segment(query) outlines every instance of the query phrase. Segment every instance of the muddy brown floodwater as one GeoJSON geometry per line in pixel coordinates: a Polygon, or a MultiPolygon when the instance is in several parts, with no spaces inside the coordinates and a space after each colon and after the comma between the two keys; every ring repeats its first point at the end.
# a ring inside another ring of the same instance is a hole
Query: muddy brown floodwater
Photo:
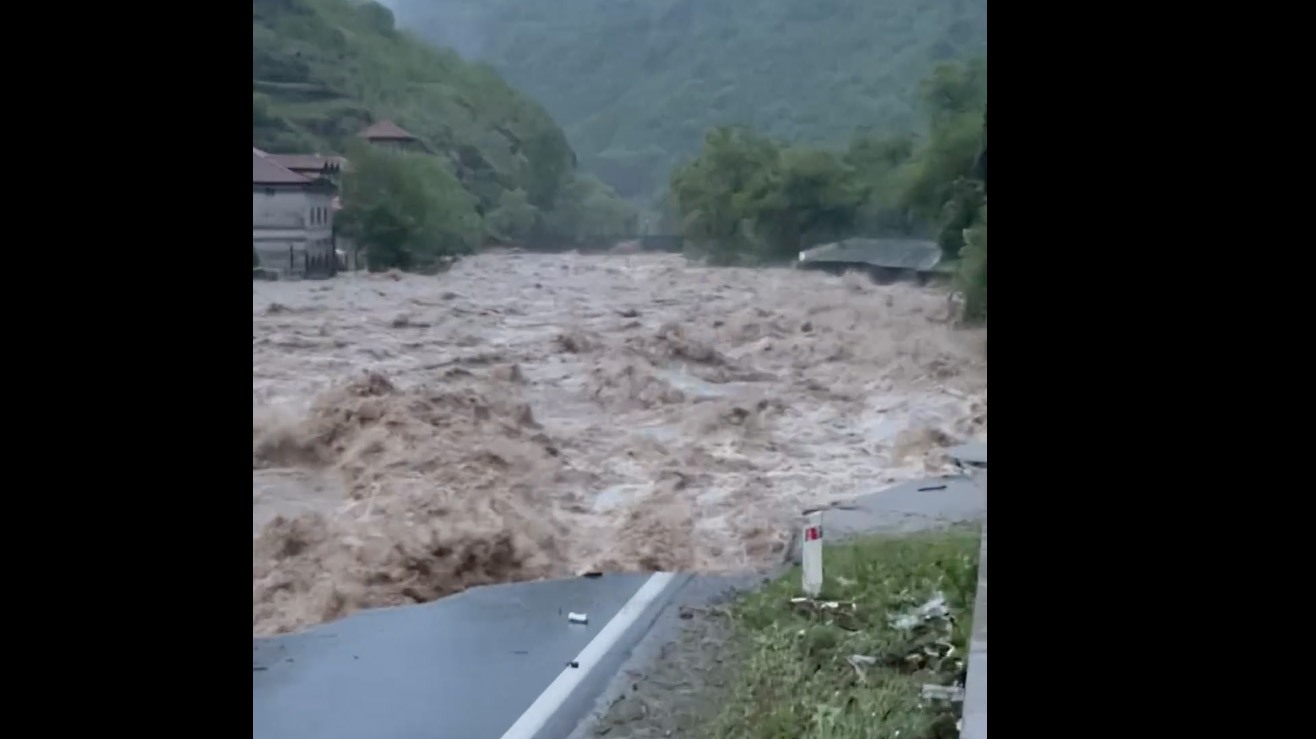
{"type": "Polygon", "coordinates": [[[945,292],[793,270],[714,269],[689,265],[678,255],[511,254],[478,255],[437,276],[353,275],[326,281],[253,283],[253,634],[289,632],[369,607],[424,602],[479,584],[602,571],[654,570],[741,571],[780,562],[792,523],[803,508],[842,500],[904,478],[945,471],[945,446],[986,435],[986,330],[958,330],[947,324],[945,292]]]}

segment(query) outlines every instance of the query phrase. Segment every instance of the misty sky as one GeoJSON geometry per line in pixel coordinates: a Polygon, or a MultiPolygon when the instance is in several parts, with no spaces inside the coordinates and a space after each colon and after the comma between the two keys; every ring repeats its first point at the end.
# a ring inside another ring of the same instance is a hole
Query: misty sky
{"type": "Polygon", "coordinates": [[[478,59],[484,47],[484,36],[474,10],[471,6],[453,7],[441,0],[376,0],[393,11],[399,26],[405,28],[425,28],[427,38],[455,49],[465,58],[478,59]]]}

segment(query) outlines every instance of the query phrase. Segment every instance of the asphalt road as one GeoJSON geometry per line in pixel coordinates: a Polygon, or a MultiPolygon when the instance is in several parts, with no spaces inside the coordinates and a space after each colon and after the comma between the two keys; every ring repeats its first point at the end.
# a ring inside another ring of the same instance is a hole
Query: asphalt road
{"type": "MultiPolygon", "coordinates": [[[[713,602],[763,581],[763,573],[728,578],[654,573],[523,583],[478,588],[428,604],[368,611],[297,634],[253,641],[253,739],[562,739],[580,737],[626,692],[636,690],[635,680],[664,658],[663,649],[683,627],[681,607],[713,602]],[[586,613],[587,624],[570,623],[568,613],[586,613]]],[[[828,539],[873,531],[905,531],[944,522],[984,519],[986,495],[965,479],[937,479],[910,483],[857,499],[852,506],[826,513],[828,539]]]]}

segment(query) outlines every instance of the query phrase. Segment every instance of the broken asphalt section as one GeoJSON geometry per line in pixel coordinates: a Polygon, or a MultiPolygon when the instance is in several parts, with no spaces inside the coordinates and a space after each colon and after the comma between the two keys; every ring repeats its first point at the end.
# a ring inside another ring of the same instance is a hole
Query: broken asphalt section
{"type": "MultiPolygon", "coordinates": [[[[295,634],[253,641],[253,739],[443,739],[562,739],[589,736],[595,726],[613,721],[619,696],[661,692],[670,688],[684,695],[698,688],[699,641],[677,638],[689,627],[691,614],[765,581],[763,573],[728,577],[656,573],[612,575],[478,587],[431,603],[366,611],[295,634]],[[680,681],[644,679],[662,673],[665,665],[679,673],[680,681]]],[[[937,478],[902,484],[826,511],[827,541],[854,535],[905,532],[986,518],[985,491],[966,478],[937,478]]],[[[979,593],[982,625],[982,733],[970,734],[976,689],[972,661],[979,637],[976,624],[965,708],[965,739],[985,737],[985,527],[979,593]]],[[[661,721],[662,716],[638,716],[636,721],[661,721]]]]}

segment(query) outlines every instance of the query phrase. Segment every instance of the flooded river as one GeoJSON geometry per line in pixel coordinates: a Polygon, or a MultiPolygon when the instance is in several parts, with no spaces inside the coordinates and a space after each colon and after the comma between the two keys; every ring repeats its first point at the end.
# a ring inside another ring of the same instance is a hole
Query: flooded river
{"type": "Polygon", "coordinates": [[[737,571],[779,562],[799,510],[846,499],[909,477],[945,471],[945,446],[986,435],[986,331],[951,328],[944,292],[792,270],[716,269],[690,266],[678,255],[484,254],[437,276],[353,275],[326,281],[253,283],[253,558],[254,634],[277,633],[337,618],[359,608],[427,601],[478,584],[598,571],[672,570],[737,571]]]}

